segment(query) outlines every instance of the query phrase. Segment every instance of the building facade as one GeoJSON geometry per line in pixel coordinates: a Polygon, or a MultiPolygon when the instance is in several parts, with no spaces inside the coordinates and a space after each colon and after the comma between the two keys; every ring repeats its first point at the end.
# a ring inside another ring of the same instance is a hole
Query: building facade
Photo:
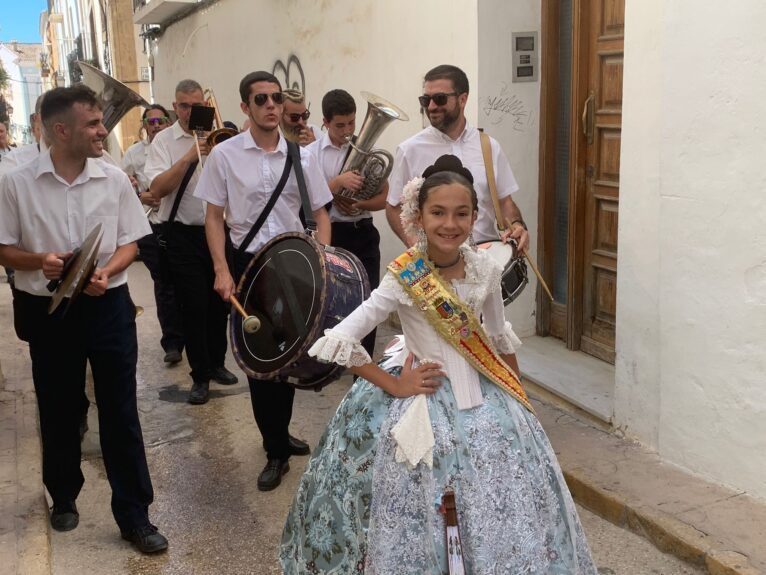
{"type": "Polygon", "coordinates": [[[33,113],[37,98],[42,92],[42,84],[40,74],[40,61],[41,45],[32,43],[7,42],[0,44],[0,61],[8,76],[8,84],[3,93],[4,99],[11,110],[9,114],[10,134],[13,140],[17,145],[30,143],[34,141],[29,115],[33,113]]]}

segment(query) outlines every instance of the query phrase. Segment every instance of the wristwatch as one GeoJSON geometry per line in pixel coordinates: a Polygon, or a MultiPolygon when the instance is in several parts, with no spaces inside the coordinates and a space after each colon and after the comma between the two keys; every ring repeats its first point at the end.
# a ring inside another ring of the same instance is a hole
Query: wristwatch
{"type": "Polygon", "coordinates": [[[521,219],[516,219],[510,223],[511,228],[513,228],[514,224],[519,223],[527,232],[528,230],[526,223],[521,219]]]}

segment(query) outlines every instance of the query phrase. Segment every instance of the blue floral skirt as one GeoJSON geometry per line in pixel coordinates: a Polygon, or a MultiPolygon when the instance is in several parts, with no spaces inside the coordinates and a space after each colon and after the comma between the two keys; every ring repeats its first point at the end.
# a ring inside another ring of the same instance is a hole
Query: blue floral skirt
{"type": "Polygon", "coordinates": [[[447,574],[445,527],[439,508],[445,488],[455,491],[466,572],[473,575],[506,574],[567,575],[596,573],[577,513],[548,440],[537,418],[501,389],[482,377],[483,405],[467,410],[458,410],[448,379],[427,401],[435,438],[432,469],[422,462],[414,468],[395,461],[396,445],[389,433],[413,399],[396,399],[364,379],[359,379],[345,396],[328,426],[302,478],[283,532],[280,559],[285,574],[382,575],[447,574]]]}

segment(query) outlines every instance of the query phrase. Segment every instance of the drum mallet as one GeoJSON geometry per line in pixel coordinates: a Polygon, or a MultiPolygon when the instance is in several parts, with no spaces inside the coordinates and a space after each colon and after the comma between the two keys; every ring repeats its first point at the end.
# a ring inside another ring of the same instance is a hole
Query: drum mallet
{"type": "MultiPolygon", "coordinates": [[[[521,252],[524,256],[538,279],[541,285],[551,301],[555,301],[545,281],[541,275],[535,263],[529,256],[526,250],[521,252]]],[[[506,223],[508,230],[512,230],[512,226],[506,217],[506,223]]]]}
{"type": "Polygon", "coordinates": [[[256,316],[248,314],[235,296],[231,294],[230,298],[230,302],[238,313],[243,317],[243,328],[245,332],[251,334],[257,332],[261,326],[261,322],[256,316]]]}

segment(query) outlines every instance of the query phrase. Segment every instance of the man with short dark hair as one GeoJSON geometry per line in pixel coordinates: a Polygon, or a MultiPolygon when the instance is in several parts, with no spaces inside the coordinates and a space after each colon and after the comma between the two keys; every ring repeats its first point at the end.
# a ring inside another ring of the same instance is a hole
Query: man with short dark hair
{"type": "Polygon", "coordinates": [[[84,481],[80,466],[79,424],[82,418],[86,363],[91,365],[98,402],[100,440],[106,474],[112,489],[112,511],[124,539],[131,541],[141,552],[150,553],[167,549],[167,541],[149,521],[148,508],[154,496],[146,460],[136,401],[137,344],[134,306],[127,287],[127,268],[136,256],[136,241],[151,231],[126,174],[100,160],[106,135],[102,111],[94,92],[84,85],[48,91],[42,105],[42,122],[51,147],[32,160],[4,175],[0,180],[0,263],[16,268],[14,322],[18,336],[28,342],[38,406],[43,453],[43,480],[53,502],[50,519],[53,529],[67,531],[76,528],[80,518],[75,503],[84,481]],[[48,315],[50,293],[46,287],[49,280],[61,279],[65,261],[98,224],[103,233],[97,267],[87,282],[83,293],[67,310],[48,315]]]}
{"type": "MultiPolygon", "coordinates": [[[[209,204],[206,219],[207,238],[215,269],[215,288],[223,301],[229,301],[235,290],[234,277],[238,280],[255,254],[271,239],[283,233],[304,231],[299,216],[301,198],[294,167],[291,171],[266,221],[247,246],[242,246],[277,186],[287,161],[290,144],[280,135],[279,124],[284,99],[279,80],[269,72],[261,71],[247,74],[240,83],[241,108],[250,121],[250,128],[216,146],[207,161],[195,195],[209,204]],[[229,227],[235,253],[233,257],[234,270],[230,270],[226,255],[226,223],[229,227]]],[[[289,435],[295,389],[284,381],[248,379],[254,416],[262,437],[268,460],[257,481],[259,490],[268,491],[276,488],[289,468],[288,461],[291,455],[309,455],[309,445],[289,435]]],[[[317,225],[316,239],[322,244],[330,244],[331,230],[329,218],[324,207],[332,198],[314,156],[303,148],[292,149],[299,154],[313,217],[317,225]]]]}
{"type": "Polygon", "coordinates": [[[202,87],[195,80],[183,80],[177,84],[173,106],[179,120],[169,128],[160,132],[151,144],[145,168],[152,195],[161,200],[158,214],[163,231],[160,243],[164,244],[182,318],[187,358],[191,368],[192,385],[188,398],[190,404],[205,404],[209,398],[209,384],[211,379],[222,385],[237,384],[237,377],[223,366],[228,342],[226,334],[228,313],[226,307],[213,289],[215,277],[213,265],[205,238],[205,202],[194,195],[201,168],[198,164],[197,143],[202,156],[208,156],[209,147],[203,138],[198,139],[189,126],[192,107],[205,104],[202,87]]]}
{"type": "MultiPolygon", "coordinates": [[[[330,91],[323,97],[322,104],[324,134],[306,148],[316,156],[333,196],[333,203],[329,213],[332,224],[332,245],[348,250],[359,258],[367,273],[372,290],[379,285],[380,271],[380,235],[373,223],[372,212],[385,208],[388,183],[383,182],[379,193],[369,199],[357,201],[340,194],[344,190],[353,193],[360,192],[366,179],[356,171],[340,171],[349,152],[350,142],[356,127],[356,105],[353,97],[346,90],[336,89],[330,91]]],[[[374,350],[376,330],[372,330],[361,342],[371,357],[374,350]]]]}
{"type": "MultiPolygon", "coordinates": [[[[486,171],[478,129],[467,124],[464,112],[469,92],[468,78],[460,68],[450,65],[440,65],[429,71],[424,77],[423,94],[419,99],[431,125],[402,143],[397,149],[393,169],[389,180],[390,188],[385,212],[391,228],[406,245],[412,245],[415,239],[406,237],[400,219],[401,206],[400,199],[403,187],[412,178],[418,176],[441,155],[451,154],[460,158],[464,166],[471,171],[479,201],[479,213],[473,229],[473,236],[477,243],[498,239],[495,213],[487,180],[486,171]]],[[[525,251],[528,245],[528,234],[521,213],[511,196],[519,188],[506,157],[497,141],[490,137],[492,160],[498,196],[503,217],[509,221],[512,229],[508,235],[518,241],[519,250],[525,251]]]]}
{"type": "Polygon", "coordinates": [[[293,89],[288,89],[283,92],[283,109],[280,123],[283,135],[289,141],[295,142],[302,146],[307,146],[317,139],[317,131],[314,126],[308,124],[308,120],[310,116],[310,111],[307,107],[305,101],[305,95],[300,91],[293,89]]]}
{"type": "Polygon", "coordinates": [[[161,104],[152,104],[142,113],[142,127],[147,137],[135,143],[123,155],[121,167],[130,178],[141,202],[149,209],[147,217],[152,229],[152,233],[138,241],[139,252],[142,260],[149,271],[153,282],[157,314],[161,329],[160,344],[165,353],[163,360],[168,365],[178,364],[182,359],[181,353],[184,347],[183,329],[172,280],[162,250],[157,240],[157,234],[161,235],[161,225],[158,213],[160,201],[153,196],[149,189],[149,182],[145,173],[145,166],[150,146],[156,135],[170,125],[169,113],[161,104]]]}

